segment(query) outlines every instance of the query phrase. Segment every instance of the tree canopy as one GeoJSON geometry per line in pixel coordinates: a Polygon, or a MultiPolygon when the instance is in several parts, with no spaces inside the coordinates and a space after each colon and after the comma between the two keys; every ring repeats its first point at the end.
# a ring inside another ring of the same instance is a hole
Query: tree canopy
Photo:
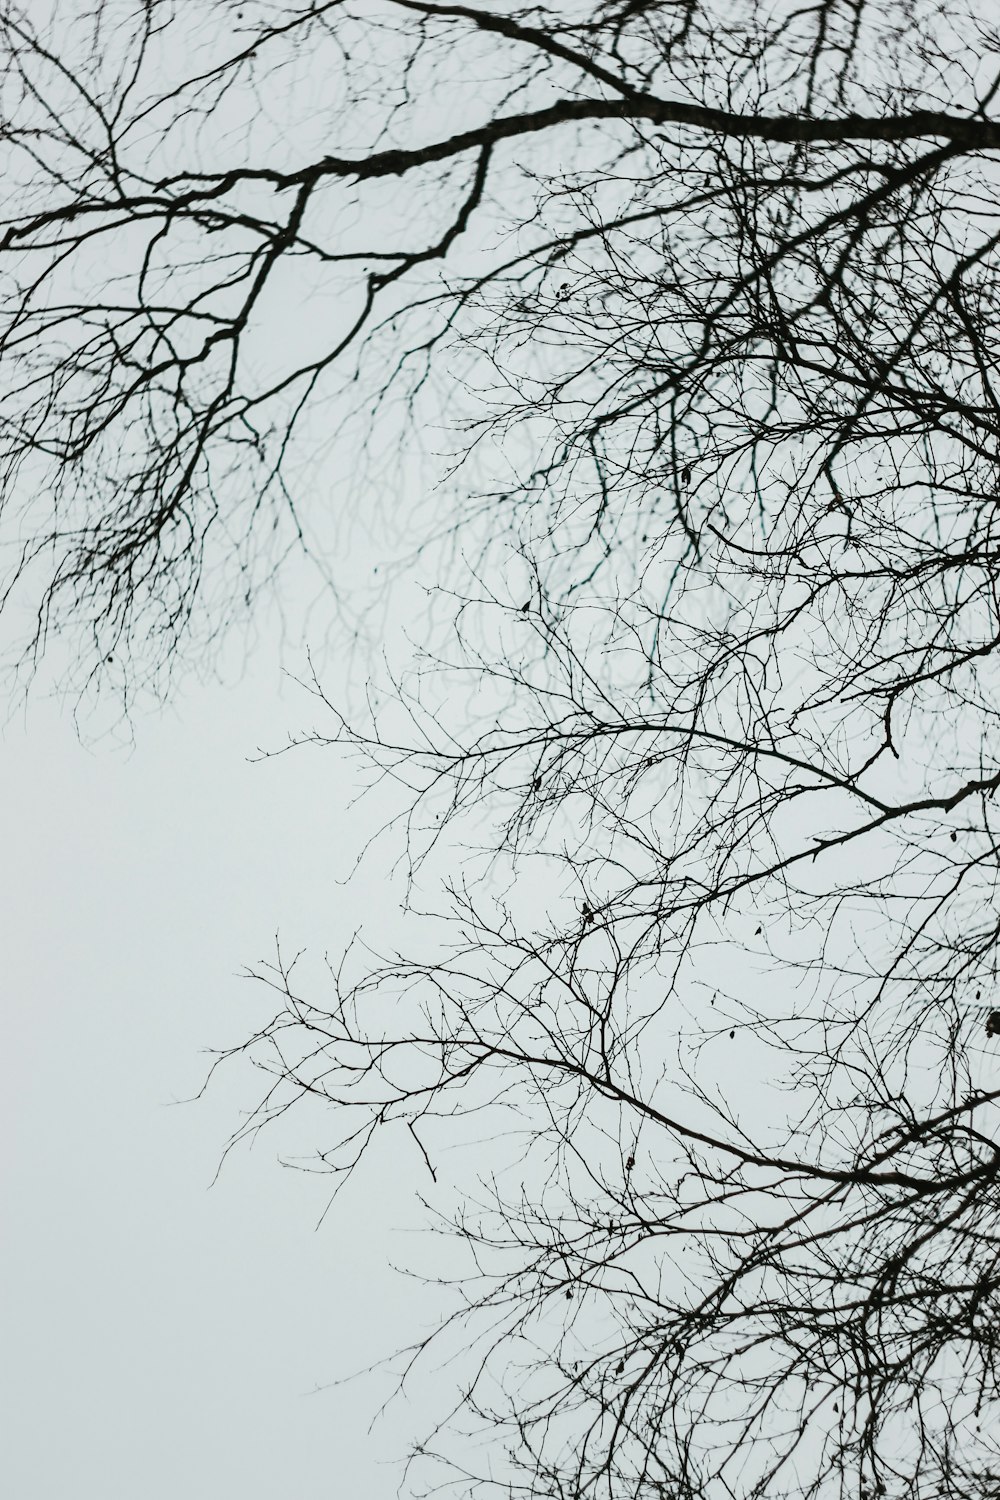
{"type": "Polygon", "coordinates": [[[326,1106],[321,1165],[340,1176],[362,1171],[373,1138],[398,1130],[440,1198],[471,1258],[459,1343],[472,1363],[450,1431],[417,1455],[464,1494],[700,1500],[856,1495],[985,1500],[997,1494],[997,951],[998,455],[1000,34],[987,8],[872,0],[766,5],[743,0],[612,0],[600,6],[120,0],[31,15],[4,8],[0,450],[7,601],[30,601],[29,657],[68,630],[87,672],[153,676],[209,642],[328,510],[377,507],[411,453],[432,448],[438,487],[394,524],[414,549],[452,538],[435,563],[445,621],[397,671],[387,705],[359,723],[313,678],[318,724],[305,734],[404,784],[410,947],[379,954],[378,932],[319,980],[279,953],[257,976],[278,993],[274,1020],[239,1049],[270,1075],[252,1132],[310,1098],[326,1106]]]}

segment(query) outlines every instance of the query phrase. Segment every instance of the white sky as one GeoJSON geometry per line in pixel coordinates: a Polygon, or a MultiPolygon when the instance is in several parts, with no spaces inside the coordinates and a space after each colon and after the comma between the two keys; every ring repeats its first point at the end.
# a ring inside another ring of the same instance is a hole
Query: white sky
{"type": "MultiPolygon", "coordinates": [[[[170,1107],[199,1086],[209,1061],[200,1049],[245,1037],[255,1010],[255,987],[237,976],[242,965],[268,955],[276,929],[289,946],[336,947],[379,893],[368,875],[348,891],[336,883],[357,830],[342,811],[345,791],[332,756],[308,750],[255,766],[246,757],[314,717],[271,660],[234,686],[190,689],[168,715],[138,721],[135,751],[79,744],[69,715],[38,701],[0,737],[4,1020],[2,1056],[2,1396],[6,1433],[0,1445],[0,1492],[22,1500],[142,1499],[352,1495],[374,1500],[396,1494],[400,1471],[387,1461],[403,1446],[410,1421],[397,1406],[370,1438],[365,1430],[385,1388],[370,1381],[316,1393],[319,1387],[399,1345],[430,1318],[417,1286],[386,1268],[408,1250],[394,1230],[402,1215],[390,1178],[415,1164],[376,1165],[317,1231],[329,1184],[276,1164],[276,1138],[234,1157],[209,1191],[227,1133],[256,1096],[250,1072],[235,1066],[200,1103],[170,1107]]],[[[297,1148],[319,1145],[300,1132],[297,1148]]]]}

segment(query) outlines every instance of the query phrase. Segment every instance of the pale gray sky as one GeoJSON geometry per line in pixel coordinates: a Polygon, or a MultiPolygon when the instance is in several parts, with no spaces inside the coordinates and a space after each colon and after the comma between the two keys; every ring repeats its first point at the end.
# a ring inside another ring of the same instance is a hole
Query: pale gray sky
{"type": "Polygon", "coordinates": [[[287,945],[336,946],[379,892],[366,877],[347,891],[336,882],[358,829],[344,813],[343,783],[330,756],[306,751],[254,766],[246,757],[310,717],[270,656],[235,686],[188,688],[170,714],[138,721],[135,751],[79,744],[68,712],[39,701],[0,738],[4,972],[3,1102],[2,1375],[6,1433],[0,1446],[0,1492],[20,1500],[146,1500],[356,1495],[376,1500],[396,1494],[399,1471],[386,1461],[404,1440],[407,1418],[397,1408],[370,1439],[365,1430],[383,1388],[367,1382],[315,1394],[314,1389],[396,1346],[426,1318],[417,1287],[388,1270],[387,1258],[405,1259],[390,1177],[413,1169],[410,1161],[367,1174],[317,1232],[327,1194],[324,1180],[280,1169],[271,1140],[231,1158],[214,1189],[208,1190],[227,1134],[255,1095],[248,1071],[232,1070],[200,1104],[170,1106],[197,1088],[209,1060],[199,1050],[246,1035],[255,1007],[253,986],[236,976],[242,964],[266,956],[277,929],[287,945]]]}

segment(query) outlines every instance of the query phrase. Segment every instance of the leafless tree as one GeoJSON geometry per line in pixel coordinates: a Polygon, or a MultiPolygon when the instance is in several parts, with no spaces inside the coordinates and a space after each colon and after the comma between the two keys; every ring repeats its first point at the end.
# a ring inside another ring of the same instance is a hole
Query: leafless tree
{"type": "Polygon", "coordinates": [[[361,1169],[375,1134],[400,1130],[473,1261],[453,1333],[469,1369],[451,1432],[419,1453],[432,1484],[446,1460],[459,1493],[572,1497],[902,1496],[986,1500],[1000,1490],[997,1438],[997,842],[998,450],[1000,38],[987,10],[885,0],[547,5],[122,3],[36,20],[4,10],[5,311],[0,340],[3,502],[13,549],[8,588],[33,600],[32,652],[64,625],[90,635],[94,667],[138,652],[153,669],[216,631],[288,544],[308,541],[319,451],[345,467],[351,505],[374,504],[386,477],[377,455],[431,422],[452,432],[450,474],[431,508],[398,520],[415,545],[446,532],[459,544],[442,589],[449,620],[368,726],[341,718],[317,674],[315,731],[409,791],[404,829],[414,933],[395,955],[355,948],[319,987],[279,954],[256,974],[279,995],[274,1019],[240,1049],[271,1076],[251,1132],[308,1098],[328,1106],[320,1165],[341,1176],[361,1169]]]}

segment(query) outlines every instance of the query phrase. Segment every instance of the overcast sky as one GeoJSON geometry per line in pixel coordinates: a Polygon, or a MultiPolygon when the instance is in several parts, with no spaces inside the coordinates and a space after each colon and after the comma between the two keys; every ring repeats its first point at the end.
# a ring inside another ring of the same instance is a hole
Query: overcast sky
{"type": "Polygon", "coordinates": [[[302,722],[306,706],[271,654],[235,685],[189,686],[171,712],[137,721],[135,749],[79,743],[67,707],[36,700],[0,739],[4,934],[2,1373],[6,1433],[0,1447],[0,1492],[24,1500],[141,1496],[147,1500],[356,1494],[374,1500],[396,1494],[400,1471],[389,1460],[406,1439],[407,1416],[396,1407],[370,1438],[365,1429],[386,1387],[371,1383],[316,1390],[397,1346],[430,1318],[418,1287],[387,1268],[407,1256],[392,1173],[412,1170],[410,1160],[367,1173],[317,1230],[328,1194],[325,1180],[281,1168],[271,1138],[233,1157],[210,1189],[228,1133],[255,1098],[255,1078],[235,1067],[197,1104],[175,1103],[198,1090],[209,1060],[203,1049],[245,1037],[263,999],[238,970],[269,953],[277,930],[286,944],[336,947],[381,893],[368,874],[346,891],[339,882],[359,827],[344,814],[344,785],[331,756],[310,750],[255,765],[248,758],[302,722]]]}

